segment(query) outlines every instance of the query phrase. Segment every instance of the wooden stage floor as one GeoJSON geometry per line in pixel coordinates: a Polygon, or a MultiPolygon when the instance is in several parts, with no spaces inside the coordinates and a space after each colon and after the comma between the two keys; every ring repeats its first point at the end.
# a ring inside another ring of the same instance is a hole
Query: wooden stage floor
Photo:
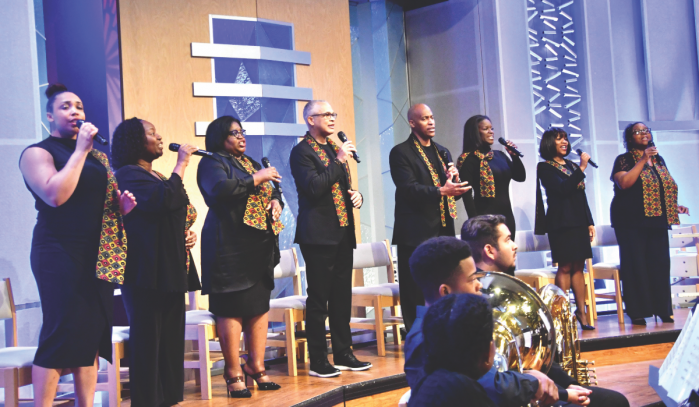
{"type": "MultiPolygon", "coordinates": [[[[344,372],[337,378],[323,379],[308,376],[308,366],[300,363],[298,377],[291,377],[286,374],[286,364],[272,365],[268,373],[274,381],[281,385],[282,389],[278,391],[264,392],[251,388],[253,397],[249,399],[230,399],[226,397],[226,388],[222,376],[213,376],[213,390],[214,398],[210,400],[201,400],[199,390],[191,380],[185,384],[185,400],[179,405],[189,407],[244,406],[273,407],[291,406],[325,394],[344,386],[402,374],[404,361],[402,346],[388,345],[386,357],[378,357],[375,346],[364,347],[355,351],[359,359],[369,361],[375,366],[366,372],[344,372]]],[[[597,366],[598,386],[622,392],[629,400],[632,407],[646,406],[660,400],[648,384],[648,367],[651,365],[659,367],[670,348],[671,343],[602,350],[583,354],[584,359],[594,355],[597,366]]],[[[654,323],[650,318],[646,327],[631,325],[629,320],[622,328],[618,326],[616,314],[600,316],[597,322],[597,331],[580,331],[583,344],[589,340],[598,341],[631,335],[636,336],[682,329],[687,315],[688,309],[675,310],[675,324],[654,323]]],[[[396,406],[399,398],[407,389],[389,391],[383,397],[379,395],[336,405],[355,406],[396,406]]],[[[125,400],[122,406],[130,406],[129,400],[125,400]]]]}

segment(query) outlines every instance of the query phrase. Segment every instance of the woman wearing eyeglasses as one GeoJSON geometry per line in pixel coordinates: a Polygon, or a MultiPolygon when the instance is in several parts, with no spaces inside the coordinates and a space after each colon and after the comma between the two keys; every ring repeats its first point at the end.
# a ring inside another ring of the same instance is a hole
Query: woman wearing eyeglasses
{"type": "Polygon", "coordinates": [[[659,316],[663,322],[673,323],[670,282],[669,230],[671,225],[680,223],[678,214],[689,214],[688,208],[677,204],[678,188],[667,167],[665,162],[652,142],[652,135],[649,128],[643,123],[637,122],[626,126],[624,133],[624,141],[628,151],[616,158],[612,172],[615,194],[611,206],[611,221],[619,245],[621,278],[623,282],[623,294],[626,312],[634,325],[646,325],[645,317],[659,316]]]}
{"type": "Polygon", "coordinates": [[[243,398],[252,397],[242,376],[251,376],[257,383],[259,390],[278,390],[280,386],[272,382],[265,373],[264,356],[268,325],[269,302],[271,291],[274,287],[273,270],[279,259],[278,234],[283,227],[279,220],[283,207],[281,194],[270,185],[269,181],[281,182],[281,177],[273,166],[262,170],[261,165],[245,154],[246,148],[245,132],[239,120],[230,116],[224,116],[215,120],[208,126],[205,141],[207,150],[214,153],[212,157],[203,157],[199,164],[197,178],[199,188],[209,209],[201,235],[202,294],[209,294],[209,310],[216,316],[217,328],[225,361],[224,376],[230,397],[243,398]],[[245,365],[239,365],[239,340],[244,329],[249,356],[245,365]]]}

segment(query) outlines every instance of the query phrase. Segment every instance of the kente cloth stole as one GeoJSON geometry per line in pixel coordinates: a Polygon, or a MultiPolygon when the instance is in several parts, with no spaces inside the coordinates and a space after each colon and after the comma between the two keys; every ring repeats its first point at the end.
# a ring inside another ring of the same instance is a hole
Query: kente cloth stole
{"type": "MultiPolygon", "coordinates": [[[[349,225],[348,216],[346,205],[342,192],[339,181],[332,186],[331,192],[336,211],[341,227],[345,227],[349,225]]],[[[307,134],[305,137],[305,141],[309,144],[319,157],[324,166],[327,168],[330,164],[330,160],[325,152],[311,136],[307,134]]],[[[349,166],[345,161],[344,165],[348,178],[348,182],[351,188],[351,176],[349,166]]],[[[326,139],[328,143],[336,153],[339,151],[339,147],[329,138],[326,139]]]]}
{"type": "MultiPolygon", "coordinates": [[[[645,216],[648,217],[662,216],[662,207],[660,199],[660,185],[655,173],[647,163],[644,163],[643,169],[640,175],[642,181],[643,199],[645,216]]],[[[654,155],[651,158],[659,175],[664,189],[665,205],[667,213],[667,220],[669,225],[680,224],[678,212],[678,206],[677,202],[678,196],[678,188],[668,169],[654,155]]],[[[631,151],[636,163],[641,159],[643,152],[635,149],[631,151]]]]}
{"type": "MultiPolygon", "coordinates": [[[[472,153],[480,159],[480,196],[487,198],[495,198],[495,190],[494,177],[488,161],[492,160],[495,152],[491,151],[485,154],[477,150],[472,153]]],[[[457,168],[460,169],[470,152],[465,152],[457,160],[457,168]]]]}
{"type": "MultiPolygon", "coordinates": [[[[546,162],[563,173],[569,177],[573,174],[572,173],[566,166],[559,163],[553,160],[547,160],[546,162]]],[[[577,189],[585,190],[585,184],[584,180],[577,185],[577,189]]]]}
{"type": "Polygon", "coordinates": [[[107,156],[99,150],[94,149],[89,152],[102,163],[107,170],[108,179],[101,225],[100,244],[98,252],[98,259],[96,265],[96,277],[109,282],[119,284],[123,284],[127,253],[127,238],[123,223],[122,217],[119,207],[119,200],[117,196],[118,185],[115,177],[111,169],[107,156]]]}
{"type": "MultiPolygon", "coordinates": [[[[248,198],[244,215],[243,222],[247,225],[260,230],[267,230],[267,217],[268,213],[266,208],[271,199],[272,193],[272,187],[267,181],[258,186],[258,192],[255,194],[250,194],[248,198]]],[[[250,175],[254,174],[255,170],[251,162],[244,155],[240,158],[236,158],[250,175]]],[[[270,217],[270,221],[274,234],[277,235],[284,229],[284,225],[278,220],[274,221],[270,217]]]]}
{"type": "MultiPolygon", "coordinates": [[[[187,213],[185,221],[185,234],[187,230],[188,231],[195,222],[197,218],[197,212],[195,207],[191,203],[187,205],[187,213]]],[[[189,272],[190,266],[190,249],[186,249],[186,266],[187,272],[189,272]]],[[[153,170],[163,181],[167,181],[168,177],[165,176],[157,171],[153,170]]]]}
{"type": "MultiPolygon", "coordinates": [[[[415,145],[421,157],[427,166],[435,187],[441,187],[439,176],[426,155],[418,141],[414,139],[415,145]]],[[[456,206],[454,196],[448,196],[447,199],[449,214],[453,219],[457,218],[456,206]]],[[[444,200],[440,198],[440,214],[442,227],[446,227],[446,218],[444,200]]],[[[436,155],[442,165],[446,174],[447,168],[439,153],[436,155]]]]}

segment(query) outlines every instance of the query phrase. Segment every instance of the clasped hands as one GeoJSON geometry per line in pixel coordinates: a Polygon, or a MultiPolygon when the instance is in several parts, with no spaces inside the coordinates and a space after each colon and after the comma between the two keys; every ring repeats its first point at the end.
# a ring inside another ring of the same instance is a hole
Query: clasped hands
{"type": "Polygon", "coordinates": [[[447,177],[447,181],[444,186],[440,187],[440,192],[442,196],[459,196],[471,190],[471,186],[468,186],[468,182],[460,182],[459,173],[453,163],[449,163],[446,175],[447,177]]]}

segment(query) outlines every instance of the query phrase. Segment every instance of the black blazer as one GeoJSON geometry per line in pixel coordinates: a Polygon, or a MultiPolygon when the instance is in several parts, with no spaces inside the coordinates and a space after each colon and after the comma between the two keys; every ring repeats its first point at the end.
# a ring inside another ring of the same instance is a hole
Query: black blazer
{"type": "Polygon", "coordinates": [[[340,243],[344,232],[348,231],[353,247],[356,247],[356,242],[352,203],[350,198],[347,174],[344,167],[333,161],[335,156],[328,157],[331,161],[327,169],[323,164],[317,154],[306,141],[302,140],[291,150],[290,159],[290,166],[298,193],[298,215],[296,228],[295,243],[302,244],[331,245],[340,243]],[[347,209],[349,223],[348,227],[341,227],[331,193],[332,185],[339,181],[347,209]]]}
{"type": "MultiPolygon", "coordinates": [[[[248,288],[259,281],[264,270],[258,270],[254,267],[248,267],[249,256],[256,255],[259,250],[259,242],[269,236],[270,230],[259,230],[242,223],[248,197],[256,191],[252,175],[248,174],[236,158],[225,152],[219,152],[210,157],[204,156],[198,165],[197,182],[201,193],[209,209],[202,231],[201,242],[202,294],[233,292],[248,288]]],[[[274,252],[274,264],[278,264],[279,258],[278,238],[277,237],[274,252]]],[[[281,194],[275,188],[271,198],[277,200],[283,205],[281,194]]],[[[256,171],[262,168],[260,164],[246,155],[256,171]]]]}
{"type": "Polygon", "coordinates": [[[121,190],[127,190],[133,194],[138,204],[123,220],[128,240],[128,254],[125,272],[125,284],[150,289],[173,292],[188,292],[188,278],[186,266],[185,225],[189,200],[179,174],[173,173],[167,181],[163,181],[137,165],[128,165],[119,169],[115,174],[121,190]]]}
{"type": "Polygon", "coordinates": [[[578,184],[585,179],[585,175],[576,164],[566,159],[566,167],[573,173],[569,176],[546,162],[540,162],[537,167],[537,195],[535,225],[535,234],[541,234],[566,228],[594,225],[594,223],[587,200],[585,190],[578,189],[578,184]],[[546,190],[548,208],[544,217],[544,206],[539,181],[546,190]]]}
{"type": "MultiPolygon", "coordinates": [[[[407,140],[393,147],[390,153],[389,160],[392,179],[396,187],[395,198],[395,219],[392,243],[416,247],[429,238],[446,235],[455,236],[454,221],[449,215],[445,197],[442,197],[438,187],[434,186],[428,167],[420,155],[414,143],[415,136],[411,135],[407,140]],[[439,201],[445,198],[446,226],[442,231],[439,201]]],[[[440,155],[446,152],[451,163],[452,159],[450,151],[432,140],[440,155]]],[[[446,182],[446,174],[439,164],[437,169],[442,185],[446,182]]]]}

